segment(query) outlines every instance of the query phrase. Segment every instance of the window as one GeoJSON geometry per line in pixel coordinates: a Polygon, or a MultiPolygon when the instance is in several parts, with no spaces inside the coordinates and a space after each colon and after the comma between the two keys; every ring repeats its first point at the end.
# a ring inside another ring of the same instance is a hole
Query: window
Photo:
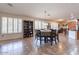
{"type": "Polygon", "coordinates": [[[17,33],[18,29],[17,31],[18,28],[16,27],[18,27],[17,22],[17,18],[14,18],[14,33],[17,33]]]}
{"type": "Polygon", "coordinates": [[[13,19],[12,18],[8,18],[8,33],[12,33],[13,31],[13,19]]]}
{"type": "Polygon", "coordinates": [[[39,20],[35,20],[35,29],[47,29],[48,23],[44,21],[39,20]]]}
{"type": "Polygon", "coordinates": [[[16,18],[6,17],[2,17],[2,29],[1,30],[2,34],[13,33],[21,33],[22,31],[22,19],[18,18],[20,19],[16,18]]]}
{"type": "Polygon", "coordinates": [[[47,29],[48,23],[44,21],[42,23],[42,27],[43,29],[47,29]]]}
{"type": "Polygon", "coordinates": [[[35,20],[35,29],[39,29],[39,20],[35,20]]]}
{"type": "Polygon", "coordinates": [[[36,20],[35,23],[35,29],[41,29],[41,21],[40,20],[36,20]]]}
{"type": "Polygon", "coordinates": [[[2,17],[2,28],[1,32],[3,33],[7,33],[7,18],[6,17],[2,17]]]}
{"type": "Polygon", "coordinates": [[[40,27],[42,27],[41,23],[42,25],[41,21],[38,21],[38,29],[43,29],[40,27]]]}
{"type": "Polygon", "coordinates": [[[22,32],[22,19],[18,19],[18,32],[22,32]]]}

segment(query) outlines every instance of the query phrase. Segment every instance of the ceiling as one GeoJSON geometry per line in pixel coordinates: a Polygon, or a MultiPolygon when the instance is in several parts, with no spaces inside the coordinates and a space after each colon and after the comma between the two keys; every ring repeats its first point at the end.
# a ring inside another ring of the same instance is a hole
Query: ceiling
{"type": "Polygon", "coordinates": [[[12,7],[10,6],[6,3],[0,3],[0,12],[4,12],[13,14],[22,15],[35,17],[39,18],[52,19],[70,19],[71,15],[75,17],[75,18],[79,18],[79,4],[77,3],[72,4],[74,3],[12,3],[13,6],[12,7]]]}

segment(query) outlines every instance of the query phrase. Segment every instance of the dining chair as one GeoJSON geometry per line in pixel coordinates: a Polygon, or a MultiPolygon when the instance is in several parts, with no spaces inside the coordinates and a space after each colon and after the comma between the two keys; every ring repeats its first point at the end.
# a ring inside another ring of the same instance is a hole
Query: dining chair
{"type": "Polygon", "coordinates": [[[57,30],[56,34],[56,38],[59,43],[59,32],[57,30]]]}
{"type": "Polygon", "coordinates": [[[56,45],[58,40],[59,43],[59,38],[57,30],[51,30],[51,46],[54,40],[55,42],[56,45]]]}
{"type": "Polygon", "coordinates": [[[36,33],[35,38],[38,40],[40,40],[40,44],[41,44],[41,40],[42,42],[41,37],[41,31],[40,30],[36,30],[36,33]]]}
{"type": "Polygon", "coordinates": [[[41,30],[36,30],[36,35],[35,35],[38,41],[39,39],[40,41],[40,45],[42,42],[43,40],[44,42],[44,43],[48,42],[46,40],[46,36],[42,35],[43,33],[42,34],[41,30]],[[44,38],[45,39],[43,39],[43,38],[44,38]]]}

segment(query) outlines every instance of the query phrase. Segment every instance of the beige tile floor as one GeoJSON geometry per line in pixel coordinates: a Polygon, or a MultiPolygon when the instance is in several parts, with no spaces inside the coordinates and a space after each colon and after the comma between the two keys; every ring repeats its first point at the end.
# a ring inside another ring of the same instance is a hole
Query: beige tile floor
{"type": "Polygon", "coordinates": [[[60,42],[57,44],[53,44],[51,47],[50,43],[45,44],[43,43],[40,47],[39,41],[35,40],[34,36],[33,38],[17,39],[4,41],[0,41],[0,55],[75,55],[79,54],[79,41],[75,39],[71,39],[67,37],[67,36],[63,34],[59,34],[59,36],[60,42]]]}

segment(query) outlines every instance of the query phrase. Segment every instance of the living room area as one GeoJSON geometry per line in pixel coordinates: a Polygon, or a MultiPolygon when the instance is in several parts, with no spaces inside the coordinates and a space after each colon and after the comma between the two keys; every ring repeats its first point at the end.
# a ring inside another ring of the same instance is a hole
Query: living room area
{"type": "Polygon", "coordinates": [[[71,4],[54,3],[56,4],[52,3],[35,3],[37,4],[31,3],[3,3],[1,4],[0,2],[0,55],[75,55],[79,54],[79,46],[78,48],[79,44],[79,16],[78,12],[79,8],[78,9],[79,4],[75,4],[69,3],[71,4]]]}

